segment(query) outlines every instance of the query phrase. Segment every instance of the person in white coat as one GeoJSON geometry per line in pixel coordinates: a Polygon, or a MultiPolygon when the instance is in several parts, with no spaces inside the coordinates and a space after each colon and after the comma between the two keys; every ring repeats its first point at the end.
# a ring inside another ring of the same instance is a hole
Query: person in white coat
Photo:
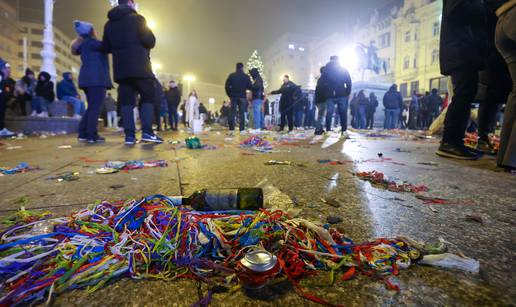
{"type": "Polygon", "coordinates": [[[200,103],[199,102],[198,96],[196,90],[193,90],[189,95],[188,100],[187,98],[185,107],[186,115],[186,123],[187,121],[189,127],[193,129],[193,121],[197,119],[200,119],[199,108],[200,103]]]}

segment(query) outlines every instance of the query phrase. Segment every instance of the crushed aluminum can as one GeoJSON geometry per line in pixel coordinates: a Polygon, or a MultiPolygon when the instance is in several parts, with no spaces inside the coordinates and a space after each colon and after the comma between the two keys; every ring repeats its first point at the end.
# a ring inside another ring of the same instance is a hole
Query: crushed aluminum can
{"type": "Polygon", "coordinates": [[[259,249],[250,251],[240,260],[238,277],[244,288],[251,289],[259,289],[265,287],[274,277],[280,273],[281,269],[277,257],[265,250],[259,249]]]}

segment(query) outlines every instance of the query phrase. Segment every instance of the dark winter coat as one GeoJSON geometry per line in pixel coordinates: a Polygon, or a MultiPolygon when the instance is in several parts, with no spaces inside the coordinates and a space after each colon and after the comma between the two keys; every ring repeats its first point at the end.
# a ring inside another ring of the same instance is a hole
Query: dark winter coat
{"type": "Polygon", "coordinates": [[[74,81],[70,79],[71,73],[67,72],[66,72],[62,74],[63,80],[59,82],[58,81],[57,90],[57,95],[58,99],[63,99],[63,98],[68,96],[75,97],[79,96],[78,90],[73,82],[74,81]]]}
{"type": "Polygon", "coordinates": [[[181,100],[181,95],[180,91],[178,87],[176,87],[168,90],[165,94],[168,105],[169,105],[169,110],[170,108],[174,108],[177,110],[179,104],[181,100]]]}
{"type": "Polygon", "coordinates": [[[45,99],[50,102],[52,102],[55,100],[54,85],[52,81],[50,81],[51,79],[51,75],[46,72],[41,72],[38,77],[38,79],[35,92],[37,96],[41,97],[45,99]],[[44,81],[41,81],[41,77],[44,77],[44,81]]]}
{"type": "Polygon", "coordinates": [[[119,5],[111,10],[108,14],[109,21],[106,24],[104,30],[103,47],[106,52],[112,53],[113,59],[114,78],[116,82],[126,79],[133,78],[154,78],[150,58],[150,50],[154,48],[156,43],[155,37],[151,30],[147,26],[145,18],[137,13],[134,9],[127,5],[119,5]]]}
{"type": "Polygon", "coordinates": [[[480,70],[486,65],[484,64],[487,48],[485,16],[486,10],[482,0],[443,0],[443,7],[440,44],[440,61],[441,73],[444,75],[450,75],[457,71],[465,71],[480,70]]]}
{"type": "Polygon", "coordinates": [[[263,99],[264,97],[264,83],[262,78],[259,74],[255,76],[253,76],[252,88],[251,89],[253,97],[253,99],[263,99]]]}
{"type": "Polygon", "coordinates": [[[292,106],[294,102],[294,95],[298,89],[297,85],[291,81],[287,82],[289,83],[284,83],[281,87],[281,88],[275,91],[271,92],[271,94],[276,95],[280,94],[281,95],[280,102],[280,107],[292,106]]]}
{"type": "Polygon", "coordinates": [[[243,70],[239,70],[229,75],[226,81],[225,86],[226,94],[231,98],[246,99],[246,90],[252,90],[252,83],[249,76],[245,74],[243,70]]]}
{"type": "Polygon", "coordinates": [[[329,97],[327,98],[336,98],[347,97],[350,95],[352,88],[352,83],[351,78],[349,72],[337,63],[332,61],[325,66],[323,74],[327,84],[329,97]]]}
{"type": "Polygon", "coordinates": [[[82,64],[80,69],[78,85],[80,89],[85,89],[89,87],[103,87],[107,89],[113,88],[113,85],[111,81],[108,57],[102,48],[102,44],[99,40],[90,37],[86,39],[76,46],[75,44],[71,52],[76,55],[80,55],[82,64]]]}
{"type": "Polygon", "coordinates": [[[397,90],[397,86],[395,85],[394,84],[384,96],[383,99],[383,104],[386,110],[387,109],[402,109],[403,105],[403,100],[400,92],[398,91],[397,90]]]}
{"type": "Polygon", "coordinates": [[[429,111],[434,112],[439,112],[441,108],[443,103],[443,99],[438,95],[437,91],[432,91],[432,93],[427,97],[429,111]]]}
{"type": "Polygon", "coordinates": [[[373,114],[375,113],[377,108],[379,104],[377,97],[375,95],[371,94],[369,98],[368,103],[366,110],[367,113],[369,114],[373,114]]]}
{"type": "Polygon", "coordinates": [[[329,96],[329,91],[330,91],[327,79],[327,76],[323,73],[319,79],[318,80],[316,86],[314,100],[315,104],[319,104],[326,103],[330,95],[329,96]]]}
{"type": "Polygon", "coordinates": [[[106,113],[107,112],[112,112],[117,111],[117,108],[115,99],[111,96],[107,96],[104,100],[104,105],[106,113]]]}

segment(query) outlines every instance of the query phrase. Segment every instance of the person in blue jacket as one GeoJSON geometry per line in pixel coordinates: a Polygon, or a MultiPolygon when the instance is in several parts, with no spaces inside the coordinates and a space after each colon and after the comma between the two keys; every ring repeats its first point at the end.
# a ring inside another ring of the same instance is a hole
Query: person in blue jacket
{"type": "Polygon", "coordinates": [[[80,141],[85,141],[92,144],[105,142],[105,139],[98,134],[97,125],[107,90],[113,88],[110,76],[109,64],[107,55],[103,50],[101,41],[97,39],[93,25],[89,23],[80,21],[75,21],[74,26],[79,38],[72,44],[72,54],[80,56],[82,63],[79,76],[79,87],[85,92],[88,103],[88,107],[79,125],[78,137],[80,141]]]}
{"type": "Polygon", "coordinates": [[[79,119],[80,119],[85,109],[85,102],[81,101],[79,93],[74,83],[73,76],[71,72],[66,72],[62,74],[63,79],[57,85],[57,95],[58,99],[67,102],[73,106],[73,117],[79,119]]]}

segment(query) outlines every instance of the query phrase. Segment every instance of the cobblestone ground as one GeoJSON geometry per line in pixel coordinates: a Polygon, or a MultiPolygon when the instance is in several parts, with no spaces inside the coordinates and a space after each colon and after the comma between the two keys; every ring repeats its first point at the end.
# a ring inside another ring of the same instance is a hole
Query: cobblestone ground
{"type": "MultiPolygon", "coordinates": [[[[266,154],[240,149],[238,144],[244,137],[227,138],[223,131],[214,130],[200,137],[203,143],[217,146],[217,150],[198,150],[176,149],[168,143],[160,146],[140,145],[130,148],[123,146],[121,134],[106,132],[108,143],[97,146],[78,145],[73,137],[65,136],[16,140],[0,140],[0,165],[13,166],[21,162],[39,166],[41,170],[17,175],[0,177],[0,218],[20,207],[19,200],[24,196],[26,209],[50,210],[58,214],[68,214],[100,199],[111,200],[134,198],[154,194],[174,195],[189,194],[197,189],[254,186],[264,178],[291,197],[301,211],[300,216],[324,222],[328,216],[339,216],[344,221],[336,226],[355,241],[400,235],[423,241],[436,241],[441,238],[449,242],[451,248],[481,262],[481,274],[474,275],[453,270],[414,266],[399,275],[400,292],[388,291],[383,283],[364,277],[326,287],[329,277],[324,272],[302,283],[310,292],[336,304],[353,305],[515,305],[516,297],[514,278],[514,215],[516,208],[516,176],[501,172],[495,168],[494,158],[486,157],[477,162],[462,162],[443,159],[434,155],[438,140],[401,136],[382,138],[353,134],[351,139],[323,150],[320,144],[310,145],[307,139],[275,147],[275,153],[266,154]],[[398,180],[427,185],[431,190],[427,195],[450,199],[472,200],[472,204],[427,205],[410,194],[393,193],[376,188],[354,176],[355,171],[378,170],[398,180]],[[149,169],[109,175],[95,175],[94,170],[105,160],[126,160],[130,159],[168,160],[171,166],[161,169],[149,169]],[[80,172],[80,180],[72,182],[59,182],[44,179],[66,171],[80,172]],[[305,166],[265,166],[264,162],[272,159],[292,161],[305,166]],[[348,161],[343,165],[319,164],[317,159],[334,159],[348,161]],[[321,198],[335,198],[341,203],[339,208],[322,203],[321,198]],[[72,149],[58,149],[62,145],[72,145],[72,149]],[[385,160],[379,162],[378,153],[382,153],[385,160]],[[116,190],[112,185],[124,185],[116,190]]],[[[59,295],[52,304],[60,306],[188,306],[195,303],[207,293],[206,286],[187,280],[174,282],[138,281],[123,279],[93,293],[78,290],[59,295]]],[[[256,294],[242,291],[214,295],[212,306],[303,306],[312,304],[298,296],[288,284],[279,284],[256,294]]],[[[164,133],[165,140],[185,139],[185,133],[164,133]]]]}

